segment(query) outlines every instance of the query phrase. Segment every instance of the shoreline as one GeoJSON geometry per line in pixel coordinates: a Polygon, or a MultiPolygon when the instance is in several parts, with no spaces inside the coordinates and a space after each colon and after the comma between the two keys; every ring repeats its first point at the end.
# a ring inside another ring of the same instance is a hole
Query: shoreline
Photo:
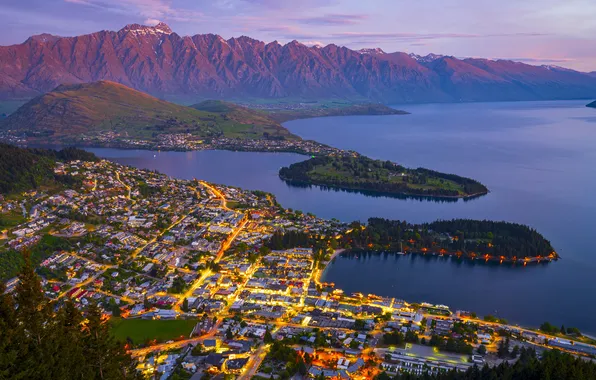
{"type": "MultiPolygon", "coordinates": [[[[177,152],[222,151],[256,153],[278,153],[297,154],[303,156],[328,156],[333,150],[338,154],[360,154],[355,152],[342,150],[325,145],[312,140],[297,140],[310,144],[314,144],[329,151],[323,152],[316,152],[305,149],[263,149],[247,147],[241,149],[231,146],[214,146],[210,145],[200,149],[151,147],[145,146],[140,146],[100,144],[79,144],[69,145],[26,143],[22,144],[10,143],[16,146],[38,148],[61,149],[72,146],[82,149],[108,149],[139,150],[161,152],[177,152]]],[[[298,187],[303,186],[314,186],[325,187],[336,190],[360,193],[360,194],[393,198],[407,197],[420,198],[430,200],[445,201],[472,200],[489,194],[491,190],[469,194],[455,196],[453,195],[437,195],[421,194],[413,192],[389,192],[358,188],[351,188],[332,185],[315,182],[308,182],[289,179],[278,173],[278,177],[289,185],[298,187]]]]}
{"type": "MultiPolygon", "coordinates": [[[[460,260],[464,260],[481,264],[491,263],[492,264],[510,264],[526,266],[528,264],[546,264],[562,259],[559,255],[548,257],[537,256],[520,258],[521,259],[495,257],[488,255],[478,255],[472,256],[456,253],[458,252],[443,252],[445,253],[432,252],[406,251],[402,254],[403,256],[414,255],[430,258],[442,258],[460,260]]],[[[381,251],[376,251],[369,249],[359,248],[355,248],[350,250],[345,250],[341,253],[353,254],[362,253],[375,253],[379,254],[384,253],[399,255],[398,251],[389,251],[385,250],[381,251]]]]}
{"type": "Polygon", "coordinates": [[[343,187],[335,185],[320,183],[314,181],[310,182],[290,179],[279,174],[279,178],[288,184],[299,187],[302,186],[314,186],[325,187],[337,190],[356,192],[366,195],[369,193],[369,195],[373,195],[389,197],[397,197],[401,196],[412,197],[417,197],[440,200],[442,199],[448,201],[456,201],[460,199],[465,200],[469,200],[481,197],[490,193],[490,189],[485,192],[480,192],[472,194],[460,195],[456,196],[450,195],[432,195],[407,192],[389,192],[358,188],[343,187]]]}

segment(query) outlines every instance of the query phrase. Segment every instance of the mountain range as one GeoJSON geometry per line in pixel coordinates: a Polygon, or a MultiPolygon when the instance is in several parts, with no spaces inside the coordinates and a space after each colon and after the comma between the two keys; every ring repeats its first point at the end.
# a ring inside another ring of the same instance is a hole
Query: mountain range
{"type": "Polygon", "coordinates": [[[399,52],[387,53],[378,48],[358,51],[335,45],[309,47],[297,41],[282,45],[276,41],[267,43],[244,36],[228,39],[212,34],[181,36],[173,32],[167,25],[161,23],[155,26],[129,25],[118,31],[104,31],[73,37],[62,37],[46,34],[32,36],[21,44],[0,47],[0,100],[28,99],[47,92],[64,83],[81,83],[102,80],[114,81],[161,98],[189,104],[204,99],[273,99],[277,100],[338,99],[392,103],[528,100],[590,98],[596,94],[596,75],[553,66],[535,66],[507,60],[465,59],[439,55],[418,56],[399,52]]]}

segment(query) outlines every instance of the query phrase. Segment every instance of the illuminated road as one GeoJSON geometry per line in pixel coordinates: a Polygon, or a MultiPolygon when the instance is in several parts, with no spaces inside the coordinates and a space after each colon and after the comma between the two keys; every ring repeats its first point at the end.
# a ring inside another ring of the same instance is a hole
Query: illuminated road
{"type": "Polygon", "coordinates": [[[257,373],[258,369],[269,351],[270,345],[263,345],[256,350],[251,356],[248,362],[242,375],[237,380],[247,380],[251,379],[257,373]]]}
{"type": "Polygon", "coordinates": [[[127,196],[126,194],[127,199],[131,200],[131,187],[123,182],[120,177],[120,172],[118,171],[115,172],[117,181],[121,183],[121,185],[125,187],[127,190],[127,196]]]}
{"type": "Polygon", "coordinates": [[[217,189],[206,182],[202,181],[199,183],[208,189],[217,197],[221,199],[222,203],[222,208],[223,208],[228,211],[232,211],[227,206],[227,201],[224,195],[218,190],[217,189]]]}

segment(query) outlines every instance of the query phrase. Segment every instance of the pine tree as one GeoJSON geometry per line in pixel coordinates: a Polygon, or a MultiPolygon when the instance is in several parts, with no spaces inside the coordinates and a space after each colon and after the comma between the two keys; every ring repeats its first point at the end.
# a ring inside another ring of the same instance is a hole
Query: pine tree
{"type": "Polygon", "coordinates": [[[53,352],[55,348],[52,342],[57,334],[51,306],[43,294],[39,278],[35,273],[28,254],[25,254],[25,260],[16,290],[15,302],[18,306],[15,313],[17,322],[16,333],[18,343],[19,357],[16,362],[13,377],[15,379],[34,379],[41,378],[51,372],[54,363],[53,352]]]}
{"type": "Polygon", "coordinates": [[[102,322],[100,309],[95,304],[88,309],[88,323],[83,323],[83,317],[79,310],[70,302],[66,301],[61,307],[47,300],[44,296],[39,278],[35,273],[28,256],[25,254],[25,262],[14,295],[4,294],[5,286],[0,282],[0,380],[8,379],[15,380],[46,380],[129,379],[139,379],[132,359],[125,351],[122,345],[114,341],[110,335],[108,325],[102,322]]]}
{"type": "Polygon", "coordinates": [[[273,342],[273,338],[271,333],[267,327],[265,334],[264,335],[264,343],[268,344],[273,342]]]}
{"type": "Polygon", "coordinates": [[[126,353],[123,347],[113,339],[109,331],[109,325],[102,320],[102,314],[100,308],[95,304],[90,304],[86,311],[87,313],[87,322],[84,326],[83,333],[85,364],[97,379],[134,379],[139,377],[134,368],[134,362],[126,353]]]}
{"type": "Polygon", "coordinates": [[[15,346],[16,340],[15,330],[17,325],[15,313],[15,306],[12,298],[9,294],[4,294],[6,290],[4,283],[0,280],[0,379],[9,379],[13,366],[18,356],[18,352],[15,346]]]}
{"type": "Polygon", "coordinates": [[[82,336],[82,327],[83,317],[81,313],[72,302],[67,301],[58,311],[55,317],[56,323],[56,333],[53,340],[54,352],[53,356],[55,361],[52,370],[52,378],[59,379],[86,379],[90,377],[90,374],[86,367],[81,365],[73,366],[72,363],[85,363],[85,358],[81,342],[82,336]]]}

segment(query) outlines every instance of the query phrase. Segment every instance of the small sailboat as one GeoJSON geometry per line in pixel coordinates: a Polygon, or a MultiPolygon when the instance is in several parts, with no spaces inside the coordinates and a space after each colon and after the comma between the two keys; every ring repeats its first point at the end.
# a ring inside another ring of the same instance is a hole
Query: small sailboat
{"type": "Polygon", "coordinates": [[[405,253],[403,251],[403,246],[401,241],[400,244],[400,251],[396,253],[399,255],[405,255],[405,253]]]}

